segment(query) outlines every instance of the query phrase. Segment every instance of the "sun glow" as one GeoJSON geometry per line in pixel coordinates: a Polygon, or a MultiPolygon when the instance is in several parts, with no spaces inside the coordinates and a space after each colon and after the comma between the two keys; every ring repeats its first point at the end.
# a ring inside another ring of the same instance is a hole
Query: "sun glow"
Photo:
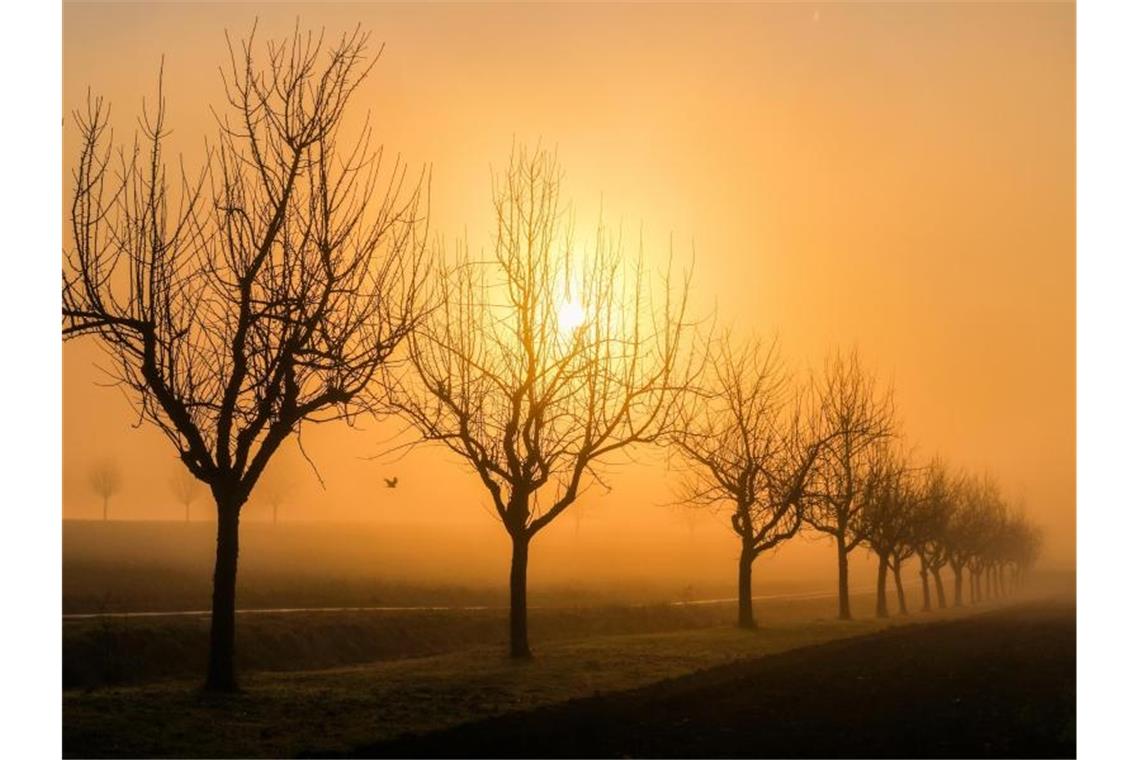
{"type": "Polygon", "coordinates": [[[582,325],[585,321],[586,316],[582,305],[576,300],[567,300],[559,306],[557,318],[559,330],[564,333],[571,333],[582,325]]]}

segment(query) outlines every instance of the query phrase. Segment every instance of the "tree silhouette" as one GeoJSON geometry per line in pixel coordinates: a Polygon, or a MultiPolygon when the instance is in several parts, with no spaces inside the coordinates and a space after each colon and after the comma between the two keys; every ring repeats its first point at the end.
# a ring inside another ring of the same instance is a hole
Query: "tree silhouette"
{"type": "Polygon", "coordinates": [[[735,348],[727,334],[713,349],[699,388],[681,408],[681,419],[670,440],[685,461],[687,477],[682,487],[682,502],[693,506],[730,509],[732,529],[740,540],[738,567],[738,625],[743,628],[756,627],[752,601],[752,569],[756,558],[794,536],[801,525],[804,488],[824,441],[801,418],[801,399],[789,397],[789,378],[780,366],[774,344],[752,339],[735,348]]]}
{"type": "Polygon", "coordinates": [[[885,440],[874,447],[860,499],[863,505],[857,516],[858,532],[864,535],[868,548],[878,559],[878,568],[876,590],[876,617],[887,617],[886,584],[888,570],[893,571],[900,614],[906,614],[906,604],[901,575],[901,563],[914,553],[912,539],[914,534],[916,514],[919,508],[921,496],[914,482],[914,475],[905,457],[885,440]]]}
{"type": "Polygon", "coordinates": [[[204,153],[201,170],[168,172],[162,148],[168,132],[163,91],[140,120],[142,134],[131,143],[113,150],[108,108],[96,97],[75,117],[82,137],[71,209],[72,243],[65,253],[63,277],[63,338],[94,335],[110,357],[114,373],[143,418],[167,435],[188,470],[211,489],[218,516],[207,689],[234,690],[234,620],[239,514],[261,474],[279,446],[304,423],[349,419],[364,409],[362,390],[370,385],[419,317],[418,292],[423,279],[420,206],[422,182],[407,182],[404,167],[382,170],[380,153],[370,147],[370,126],[344,136],[346,106],[377,59],[368,49],[369,35],[358,28],[326,45],[323,36],[295,31],[291,37],[254,48],[256,29],[230,51],[221,75],[228,106],[217,114],[217,139],[204,153]]]}
{"type": "Polygon", "coordinates": [[[590,483],[601,479],[600,468],[629,446],[657,441],[673,418],[679,395],[689,378],[683,345],[689,332],[685,320],[688,277],[677,295],[667,275],[661,300],[653,302],[644,265],[626,266],[618,241],[599,227],[592,247],[575,258],[572,226],[560,204],[561,171],[552,153],[518,147],[492,189],[497,226],[489,262],[470,257],[462,245],[455,263],[438,281],[437,308],[411,336],[413,375],[389,398],[428,440],[444,444],[474,469],[513,544],[510,577],[510,656],[529,657],[526,581],[530,540],[569,507],[590,483]]]}
{"type": "Polygon", "coordinates": [[[94,493],[102,500],[102,521],[108,521],[108,501],[122,489],[122,476],[116,460],[108,458],[100,460],[93,464],[89,473],[89,483],[94,493]]]}
{"type": "Polygon", "coordinates": [[[200,494],[203,484],[188,470],[184,466],[179,466],[172,473],[169,481],[172,492],[176,496],[178,503],[184,507],[184,519],[187,524],[190,520],[190,507],[200,494]]]}
{"type": "Polygon", "coordinates": [[[926,468],[922,476],[921,495],[914,516],[909,544],[920,563],[920,576],[923,592],[923,611],[929,611],[932,607],[930,581],[934,581],[939,609],[946,607],[946,599],[940,571],[948,561],[947,547],[944,539],[956,502],[956,483],[948,474],[945,464],[935,457],[926,468]]]}
{"type": "Polygon", "coordinates": [[[877,389],[875,379],[862,369],[857,351],[845,355],[837,353],[828,360],[816,390],[821,430],[827,441],[821,452],[809,486],[805,519],[814,529],[832,537],[836,543],[838,566],[838,615],[840,619],[851,619],[848,579],[848,555],[863,542],[865,535],[859,514],[863,507],[862,498],[876,444],[893,433],[893,402],[891,392],[877,389]]]}
{"type": "Polygon", "coordinates": [[[294,488],[294,483],[278,471],[271,468],[263,477],[259,483],[255,493],[271,507],[272,522],[275,526],[278,522],[279,509],[286,501],[289,494],[294,488]]]}

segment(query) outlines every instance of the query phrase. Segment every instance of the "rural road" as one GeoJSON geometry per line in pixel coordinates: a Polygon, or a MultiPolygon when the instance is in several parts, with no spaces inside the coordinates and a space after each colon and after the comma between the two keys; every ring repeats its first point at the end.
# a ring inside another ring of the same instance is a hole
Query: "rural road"
{"type": "Polygon", "coordinates": [[[956,621],[907,626],[722,666],[639,689],[583,699],[463,725],[442,731],[358,748],[357,757],[1075,757],[1076,718],[1076,626],[1073,602],[1033,602],[956,621]]]}
{"type": "MultiPolygon", "coordinates": [[[[508,610],[505,605],[424,605],[420,606],[350,606],[328,607],[264,608],[238,609],[235,613],[244,615],[267,614],[362,612],[464,611],[508,610]]],[[[210,610],[189,610],[185,611],[159,611],[70,613],[61,615],[64,622],[105,618],[150,618],[210,616],[210,610]]],[[[790,600],[834,597],[837,592],[833,590],[753,596],[754,601],[775,600],[779,599],[790,600]]],[[[692,606],[736,602],[736,597],[674,601],[666,603],[672,606],[692,606]]],[[[849,590],[852,595],[872,592],[873,588],[857,588],[849,590]]],[[[531,610],[563,608],[538,605],[528,605],[531,610]]],[[[644,604],[632,604],[623,606],[636,607],[657,606],[644,604]]]]}

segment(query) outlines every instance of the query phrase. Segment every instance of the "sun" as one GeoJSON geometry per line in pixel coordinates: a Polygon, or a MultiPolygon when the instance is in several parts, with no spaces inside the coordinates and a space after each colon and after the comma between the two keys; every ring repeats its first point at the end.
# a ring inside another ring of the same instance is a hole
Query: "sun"
{"type": "Polygon", "coordinates": [[[558,325],[559,330],[564,333],[571,333],[584,324],[586,316],[582,306],[577,300],[567,300],[559,306],[557,317],[558,325]]]}

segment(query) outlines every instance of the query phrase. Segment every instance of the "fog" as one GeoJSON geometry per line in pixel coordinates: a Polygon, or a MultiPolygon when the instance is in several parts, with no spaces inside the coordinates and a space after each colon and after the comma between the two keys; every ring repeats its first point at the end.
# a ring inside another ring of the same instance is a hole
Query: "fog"
{"type": "MultiPolygon", "coordinates": [[[[211,128],[207,106],[220,100],[216,68],[226,56],[223,29],[243,33],[260,12],[266,37],[302,23],[336,30],[361,22],[388,45],[353,117],[371,109],[384,145],[416,166],[432,166],[432,225],[447,240],[466,234],[475,246],[487,244],[490,166],[504,161],[513,139],[556,145],[579,216],[591,219],[603,198],[607,218],[645,236],[647,256],[663,262],[670,237],[694,263],[697,306],[725,323],[779,336],[793,367],[817,367],[829,349],[856,344],[882,380],[893,383],[902,428],[921,458],[940,453],[954,466],[994,472],[1010,499],[1045,528],[1044,564],[1072,565],[1075,559],[1073,9],[1055,5],[827,6],[818,17],[796,5],[720,6],[715,13],[680,7],[420,7],[398,4],[267,7],[216,4],[66,5],[63,106],[79,107],[89,86],[113,101],[116,127],[128,135],[144,96],[152,95],[163,55],[174,145],[193,159],[211,128]]],[[[284,489],[275,534],[264,483],[243,512],[242,578],[299,575],[417,584],[498,587],[505,583],[508,544],[473,473],[437,447],[379,457],[403,426],[360,419],[358,429],[310,426],[277,456],[265,478],[284,489]]],[[[676,599],[686,593],[731,595],[736,544],[722,514],[691,514],[675,506],[675,480],[660,451],[646,448],[615,464],[608,478],[536,539],[531,568],[533,585],[676,599]]],[[[87,484],[92,463],[109,456],[120,462],[124,487],[109,503],[110,520],[171,522],[161,540],[122,530],[98,551],[133,563],[197,568],[204,584],[212,557],[209,531],[175,525],[184,514],[168,483],[178,466],[170,442],[144,424],[118,389],[105,387],[98,347],[86,339],[64,346],[63,518],[97,520],[103,506],[87,484]]],[[[832,544],[806,532],[756,565],[756,588],[824,587],[833,580],[832,544]]],[[[65,529],[65,562],[101,559],[68,525],[65,529]]],[[[201,495],[190,510],[194,523],[212,520],[209,500],[201,495]]],[[[75,155],[75,131],[64,136],[65,178],[75,155]]],[[[860,551],[853,585],[867,581],[860,551]]]]}

